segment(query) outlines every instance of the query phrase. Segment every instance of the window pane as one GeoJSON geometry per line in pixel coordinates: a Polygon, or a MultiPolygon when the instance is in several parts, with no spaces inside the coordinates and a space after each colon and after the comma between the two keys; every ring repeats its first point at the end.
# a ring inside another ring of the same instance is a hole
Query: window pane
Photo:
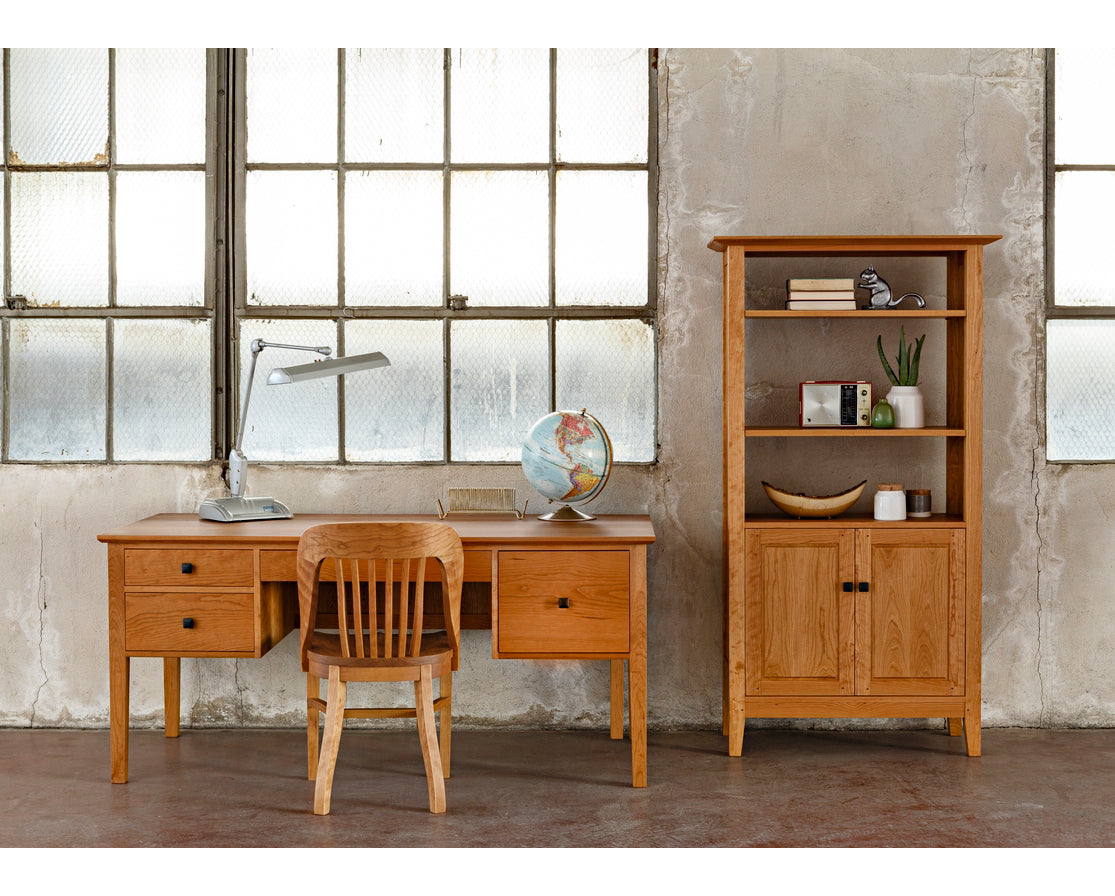
{"type": "Polygon", "coordinates": [[[1106,211],[1115,206],[1115,172],[1100,171],[1057,172],[1055,184],[1055,214],[1056,228],[1054,273],[1055,279],[1054,295],[1057,305],[1080,306],[1115,305],[1115,296],[1107,264],[1107,255],[1115,237],[1115,227],[1106,211]]]}
{"type": "Polygon", "coordinates": [[[547,325],[545,321],[490,321],[452,321],[451,326],[451,459],[457,461],[520,461],[522,442],[532,424],[549,411],[549,391],[547,325]]]}
{"type": "Polygon", "coordinates": [[[246,93],[247,97],[247,150],[249,162],[321,162],[337,160],[337,51],[333,49],[252,49],[247,51],[246,93]]]}
{"type": "Polygon", "coordinates": [[[205,173],[200,171],[170,172],[120,172],[117,176],[116,225],[117,275],[117,303],[121,305],[202,305],[204,297],[205,243],[205,173]]]}
{"type": "Polygon", "coordinates": [[[348,49],[345,54],[345,159],[349,162],[439,162],[443,160],[444,95],[443,51],[439,49],[395,49],[348,49]]]}
{"type": "Polygon", "coordinates": [[[206,54],[204,49],[117,49],[115,56],[115,109],[117,161],[125,163],[201,163],[205,161],[206,115],[206,54]]]}
{"type": "Polygon", "coordinates": [[[549,157],[549,52],[544,49],[453,49],[450,73],[451,93],[451,157],[453,162],[547,162],[549,157]]]}
{"type": "Polygon", "coordinates": [[[561,305],[600,305],[645,306],[647,302],[647,239],[648,217],[647,176],[645,172],[600,171],[560,171],[557,175],[555,284],[557,303],[561,305]]]}
{"type": "Polygon", "coordinates": [[[347,356],[380,350],[388,357],[392,366],[345,376],[345,404],[346,460],[371,462],[444,461],[444,434],[445,412],[443,324],[434,320],[347,321],[345,333],[347,356]]]}
{"type": "Polygon", "coordinates": [[[441,171],[378,171],[347,174],[345,200],[345,294],[347,304],[388,306],[417,305],[441,307],[443,302],[443,183],[441,171]]]}
{"type": "Polygon", "coordinates": [[[472,306],[544,306],[548,304],[548,181],[545,172],[457,172],[452,175],[451,212],[451,293],[468,295],[472,306]]]}
{"type": "Polygon", "coordinates": [[[1115,452],[1115,372],[1110,347],[1115,339],[1115,320],[1058,320],[1047,321],[1047,457],[1051,460],[1110,460],[1115,452]]]}
{"type": "Polygon", "coordinates": [[[648,58],[646,49],[559,49],[557,53],[557,158],[563,162],[645,163],[647,159],[648,131],[648,58]]]}
{"type": "Polygon", "coordinates": [[[106,306],[108,301],[108,182],[106,174],[98,172],[13,172],[11,176],[11,281],[13,294],[25,295],[32,306],[106,306]]]}
{"type": "Polygon", "coordinates": [[[1115,49],[1074,48],[1056,50],[1055,69],[1056,114],[1055,151],[1057,164],[1112,164],[1115,160],[1115,113],[1107,100],[1107,91],[1104,85],[1109,85],[1115,68],[1115,49]]]}
{"type": "Polygon", "coordinates": [[[10,159],[17,164],[106,164],[108,149],[108,51],[104,49],[11,49],[10,54],[11,84],[11,126],[10,159]]]}
{"type": "Polygon", "coordinates": [[[246,205],[248,289],[250,305],[331,305],[337,303],[337,175],[332,171],[258,172],[248,173],[246,205]]]}
{"type": "Polygon", "coordinates": [[[212,422],[212,330],[210,321],[190,320],[117,320],[113,329],[113,454],[115,460],[209,460],[213,453],[212,422]]]}
{"type": "Polygon", "coordinates": [[[555,348],[555,384],[557,409],[586,410],[600,421],[609,435],[616,461],[650,461],[654,459],[655,437],[655,361],[653,328],[645,322],[634,320],[569,321],[556,321],[555,348]]]}
{"type": "MultiPolygon", "coordinates": [[[[274,368],[308,363],[322,357],[316,353],[278,348],[266,348],[259,354],[242,443],[242,450],[250,461],[280,461],[322,462],[338,460],[338,378],[331,377],[271,386],[267,385],[268,374],[274,368]]],[[[332,322],[304,320],[253,320],[242,321],[240,331],[240,399],[242,404],[251,362],[250,343],[255,339],[284,344],[331,347],[336,357],[336,327],[332,322]]]]}
{"type": "Polygon", "coordinates": [[[14,320],[10,321],[9,372],[11,383],[9,457],[14,460],[39,461],[88,461],[105,459],[106,404],[105,325],[104,320],[14,320]]]}

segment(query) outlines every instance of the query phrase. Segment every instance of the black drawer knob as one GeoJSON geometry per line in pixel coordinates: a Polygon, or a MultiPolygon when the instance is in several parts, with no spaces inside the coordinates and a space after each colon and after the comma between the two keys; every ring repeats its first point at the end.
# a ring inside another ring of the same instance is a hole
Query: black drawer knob
{"type": "Polygon", "coordinates": [[[182,621],[182,627],[185,629],[193,629],[195,626],[195,620],[191,617],[185,617],[182,621]]]}
{"type": "Polygon", "coordinates": [[[562,597],[558,599],[558,607],[563,609],[570,608],[570,598],[562,597]]]}
{"type": "Polygon", "coordinates": [[[192,563],[186,562],[181,564],[181,572],[184,574],[190,574],[194,571],[194,567],[192,563]]]}

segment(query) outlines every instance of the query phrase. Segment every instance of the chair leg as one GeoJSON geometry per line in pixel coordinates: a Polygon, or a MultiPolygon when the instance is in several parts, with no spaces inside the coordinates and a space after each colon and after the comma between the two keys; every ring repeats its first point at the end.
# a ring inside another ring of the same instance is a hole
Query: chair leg
{"type": "Polygon", "coordinates": [[[320,698],[320,688],[319,679],[311,673],[307,673],[307,742],[308,780],[315,780],[319,756],[319,745],[320,733],[319,729],[320,713],[316,706],[311,705],[309,701],[315,698],[320,698]]]}
{"type": "Polygon", "coordinates": [[[421,668],[420,678],[415,681],[415,697],[417,722],[428,786],[430,809],[431,813],[444,813],[446,808],[444,781],[433,706],[433,691],[432,674],[428,666],[421,668]]]}
{"type": "Polygon", "coordinates": [[[329,671],[325,728],[316,778],[314,801],[314,813],[320,815],[329,814],[332,783],[344,720],[344,711],[347,687],[346,683],[340,680],[340,669],[334,665],[329,671]]]}
{"type": "Polygon", "coordinates": [[[440,751],[443,775],[445,779],[450,778],[451,732],[452,698],[452,673],[448,672],[439,679],[439,698],[443,700],[440,712],[440,751]]]}

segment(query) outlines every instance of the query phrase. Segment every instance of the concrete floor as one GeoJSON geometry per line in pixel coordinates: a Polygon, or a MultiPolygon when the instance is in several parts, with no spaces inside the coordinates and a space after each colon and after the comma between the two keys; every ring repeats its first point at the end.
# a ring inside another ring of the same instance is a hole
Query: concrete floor
{"type": "Polygon", "coordinates": [[[406,731],[345,731],[329,817],[312,816],[312,784],[305,779],[304,734],[288,730],[189,730],[170,740],[157,731],[133,731],[129,784],[110,784],[107,731],[0,729],[0,847],[288,847],[403,846],[455,847],[972,847],[1110,847],[1115,845],[1115,730],[985,730],[982,758],[970,759],[962,753],[962,740],[937,731],[748,731],[743,758],[727,757],[725,739],[714,732],[650,733],[647,789],[630,788],[629,744],[595,731],[453,731],[453,776],[447,783],[448,813],[430,815],[417,735],[406,731]]]}

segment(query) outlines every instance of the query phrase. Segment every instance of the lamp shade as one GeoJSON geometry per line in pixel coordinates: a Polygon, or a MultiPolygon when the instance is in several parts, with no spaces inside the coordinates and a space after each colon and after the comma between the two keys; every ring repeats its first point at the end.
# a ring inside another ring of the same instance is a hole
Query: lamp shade
{"type": "Polygon", "coordinates": [[[389,366],[390,362],[382,352],[369,353],[319,361],[283,368],[273,368],[267,378],[268,385],[291,383],[328,376],[337,376],[363,370],[389,366]]]}

